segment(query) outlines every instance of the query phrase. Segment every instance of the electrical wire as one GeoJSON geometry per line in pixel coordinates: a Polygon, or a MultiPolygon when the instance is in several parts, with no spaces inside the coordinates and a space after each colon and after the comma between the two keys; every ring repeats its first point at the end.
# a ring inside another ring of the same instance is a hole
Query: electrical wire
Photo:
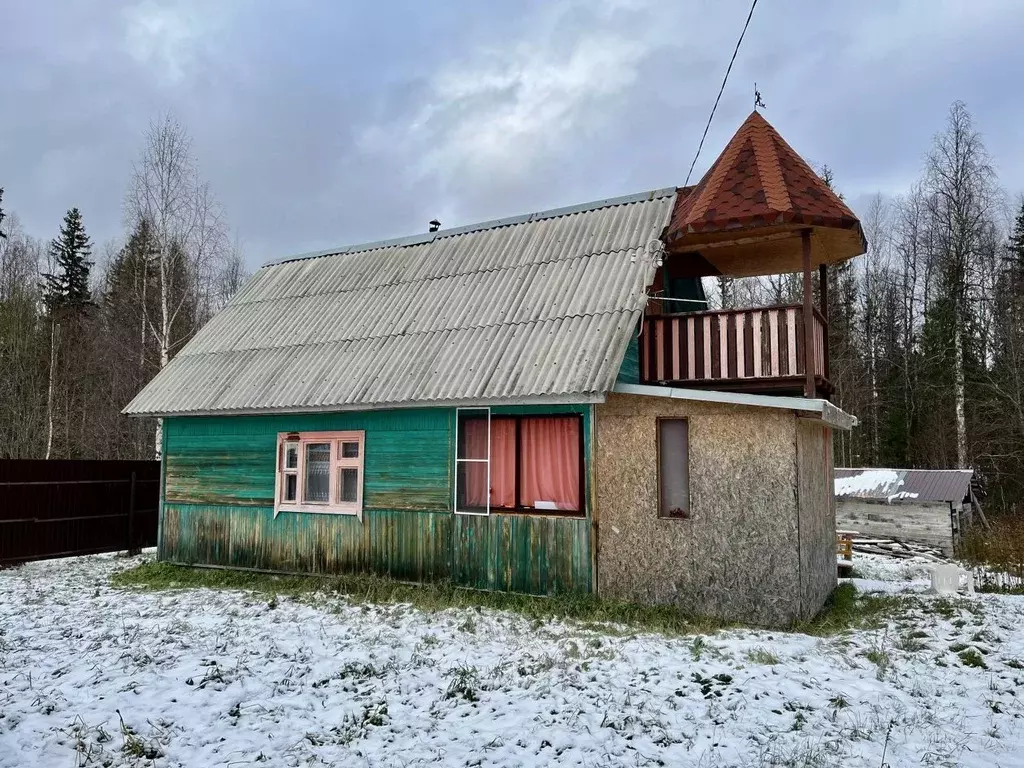
{"type": "Polygon", "coordinates": [[[749,13],[733,52],[719,91],[710,114],[693,161],[688,172],[684,186],[688,186],[690,178],[702,148],[718,105],[725,88],[728,78],[753,14],[755,8],[757,4],[757,0],[753,0],[749,13]]]}

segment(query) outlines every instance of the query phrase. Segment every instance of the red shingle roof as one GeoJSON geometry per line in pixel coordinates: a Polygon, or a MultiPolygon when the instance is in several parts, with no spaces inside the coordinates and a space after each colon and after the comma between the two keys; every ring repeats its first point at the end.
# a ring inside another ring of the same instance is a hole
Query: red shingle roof
{"type": "Polygon", "coordinates": [[[752,229],[788,224],[798,224],[845,229],[859,229],[859,222],[854,214],[756,110],[749,116],[705,175],[689,195],[680,194],[665,238],[671,243],[692,234],[752,229]]]}

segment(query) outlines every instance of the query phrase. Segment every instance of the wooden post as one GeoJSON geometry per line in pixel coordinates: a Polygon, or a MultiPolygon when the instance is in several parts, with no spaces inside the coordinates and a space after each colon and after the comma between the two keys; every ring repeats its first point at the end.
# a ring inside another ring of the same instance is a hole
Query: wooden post
{"type": "Polygon", "coordinates": [[[823,262],[819,267],[819,281],[820,311],[827,323],[829,319],[828,310],[828,292],[827,269],[827,265],[823,262]]]}
{"type": "Polygon", "coordinates": [[[822,349],[823,357],[823,371],[825,379],[830,379],[829,333],[829,325],[830,321],[828,308],[829,304],[828,283],[827,265],[823,262],[819,267],[819,284],[820,312],[825,321],[825,326],[823,329],[822,349]]]}
{"type": "Polygon", "coordinates": [[[816,389],[814,369],[813,319],[813,297],[810,229],[803,229],[801,233],[803,264],[803,315],[804,337],[804,358],[805,376],[804,397],[814,398],[816,394],[816,389]]]}
{"type": "Polygon", "coordinates": [[[128,514],[128,541],[127,550],[129,555],[133,555],[138,553],[135,544],[135,525],[136,489],[136,471],[131,472],[131,479],[128,514]]]}

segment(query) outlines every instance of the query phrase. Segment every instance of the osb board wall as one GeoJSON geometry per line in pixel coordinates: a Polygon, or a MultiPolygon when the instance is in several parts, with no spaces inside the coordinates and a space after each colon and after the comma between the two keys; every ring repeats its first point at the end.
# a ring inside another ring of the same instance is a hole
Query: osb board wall
{"type": "Polygon", "coordinates": [[[796,418],[801,609],[802,618],[810,618],[820,610],[837,583],[836,552],[836,533],[833,469],[831,459],[831,429],[818,422],[802,418],[796,418]]]}
{"type": "Polygon", "coordinates": [[[616,599],[673,603],[691,612],[764,624],[785,624],[800,616],[799,555],[797,547],[795,415],[789,411],[613,394],[596,409],[596,519],[598,527],[597,587],[601,595],[616,599]],[[660,417],[689,418],[690,487],[691,519],[685,520],[658,518],[656,419],[660,417]]]}
{"type": "Polygon", "coordinates": [[[941,548],[944,553],[951,556],[953,552],[952,523],[950,505],[945,502],[919,502],[907,500],[889,504],[858,499],[842,499],[837,504],[837,524],[841,529],[853,530],[866,537],[893,538],[920,543],[941,548]]]}

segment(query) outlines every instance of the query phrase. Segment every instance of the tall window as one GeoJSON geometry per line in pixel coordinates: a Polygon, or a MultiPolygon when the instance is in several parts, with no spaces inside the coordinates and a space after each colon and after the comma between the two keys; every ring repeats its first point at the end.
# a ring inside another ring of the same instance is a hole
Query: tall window
{"type": "Polygon", "coordinates": [[[491,510],[542,513],[584,513],[583,461],[581,417],[577,415],[527,416],[495,416],[482,409],[459,410],[457,429],[455,510],[465,514],[488,514],[491,510]]]}
{"type": "Polygon", "coordinates": [[[659,516],[664,518],[687,519],[690,515],[688,448],[688,422],[684,419],[659,419],[657,423],[658,429],[658,475],[659,497],[659,516]]]}
{"type": "Polygon", "coordinates": [[[364,433],[360,431],[338,432],[281,433],[278,438],[275,515],[282,511],[313,512],[362,515],[362,490],[364,433]]]}

